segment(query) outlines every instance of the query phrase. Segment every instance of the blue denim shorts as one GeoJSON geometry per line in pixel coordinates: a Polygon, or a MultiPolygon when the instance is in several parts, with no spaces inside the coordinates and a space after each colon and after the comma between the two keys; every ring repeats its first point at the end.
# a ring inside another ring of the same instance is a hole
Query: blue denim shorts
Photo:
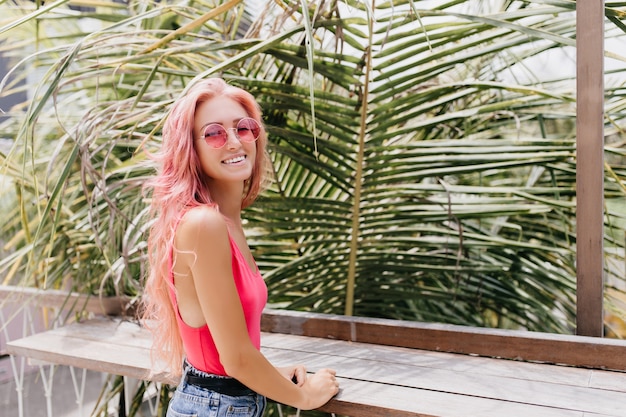
{"type": "Polygon", "coordinates": [[[186,375],[190,373],[194,375],[212,378],[226,378],[220,376],[207,374],[195,368],[187,363],[185,363],[183,375],[179,384],[169,404],[166,417],[261,417],[266,407],[266,397],[255,393],[249,395],[237,396],[231,396],[223,394],[191,384],[186,381],[186,375]]]}

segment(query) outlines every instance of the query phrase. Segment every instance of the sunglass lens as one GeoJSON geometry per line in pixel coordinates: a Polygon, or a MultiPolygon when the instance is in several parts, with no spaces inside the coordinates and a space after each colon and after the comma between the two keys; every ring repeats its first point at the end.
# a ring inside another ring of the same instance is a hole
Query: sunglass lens
{"type": "Polygon", "coordinates": [[[256,140],[259,136],[260,132],[260,127],[258,123],[254,119],[250,118],[246,118],[239,121],[237,125],[237,133],[240,139],[247,142],[252,142],[256,140]]]}
{"type": "Polygon", "coordinates": [[[215,148],[220,148],[226,143],[227,139],[227,133],[225,129],[221,126],[217,124],[213,124],[206,127],[204,135],[204,138],[208,145],[215,148]]]}

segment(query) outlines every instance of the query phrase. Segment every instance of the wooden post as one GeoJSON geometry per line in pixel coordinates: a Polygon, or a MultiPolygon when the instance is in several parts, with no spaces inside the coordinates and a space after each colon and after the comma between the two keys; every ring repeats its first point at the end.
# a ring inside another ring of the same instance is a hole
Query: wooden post
{"type": "Polygon", "coordinates": [[[577,226],[577,334],[581,335],[603,337],[603,228],[604,138],[604,79],[603,63],[604,57],[604,0],[578,0],[576,4],[577,96],[577,157],[576,180],[577,208],[576,220],[577,226]]]}

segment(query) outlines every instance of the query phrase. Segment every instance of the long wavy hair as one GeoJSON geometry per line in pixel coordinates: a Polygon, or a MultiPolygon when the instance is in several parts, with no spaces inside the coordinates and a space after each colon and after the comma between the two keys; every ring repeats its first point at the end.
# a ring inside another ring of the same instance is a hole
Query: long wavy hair
{"type": "Polygon", "coordinates": [[[151,330],[153,335],[152,360],[155,365],[157,361],[166,368],[158,370],[173,378],[180,376],[184,352],[174,309],[168,292],[173,288],[171,277],[171,259],[177,223],[185,210],[196,206],[214,204],[207,186],[207,178],[201,167],[195,145],[193,130],[196,108],[202,103],[217,97],[227,97],[239,103],[245,110],[248,116],[258,121],[262,128],[256,143],[256,158],[251,176],[245,183],[241,205],[242,209],[253,203],[263,188],[269,161],[266,149],[267,137],[261,118],[261,109],[252,95],[246,91],[228,84],[221,79],[214,78],[201,81],[194,85],[174,103],[163,127],[162,145],[159,152],[151,156],[159,164],[157,175],[146,183],[146,190],[151,193],[151,225],[148,241],[149,272],[142,297],[142,320],[145,326],[151,330]]]}

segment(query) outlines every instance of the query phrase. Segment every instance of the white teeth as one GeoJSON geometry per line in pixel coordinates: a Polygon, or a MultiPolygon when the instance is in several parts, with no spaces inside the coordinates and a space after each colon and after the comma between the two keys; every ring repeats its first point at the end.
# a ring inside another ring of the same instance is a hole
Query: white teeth
{"type": "Polygon", "coordinates": [[[224,160],[223,163],[227,164],[231,164],[243,161],[244,159],[245,161],[245,156],[239,156],[230,159],[224,160]]]}

